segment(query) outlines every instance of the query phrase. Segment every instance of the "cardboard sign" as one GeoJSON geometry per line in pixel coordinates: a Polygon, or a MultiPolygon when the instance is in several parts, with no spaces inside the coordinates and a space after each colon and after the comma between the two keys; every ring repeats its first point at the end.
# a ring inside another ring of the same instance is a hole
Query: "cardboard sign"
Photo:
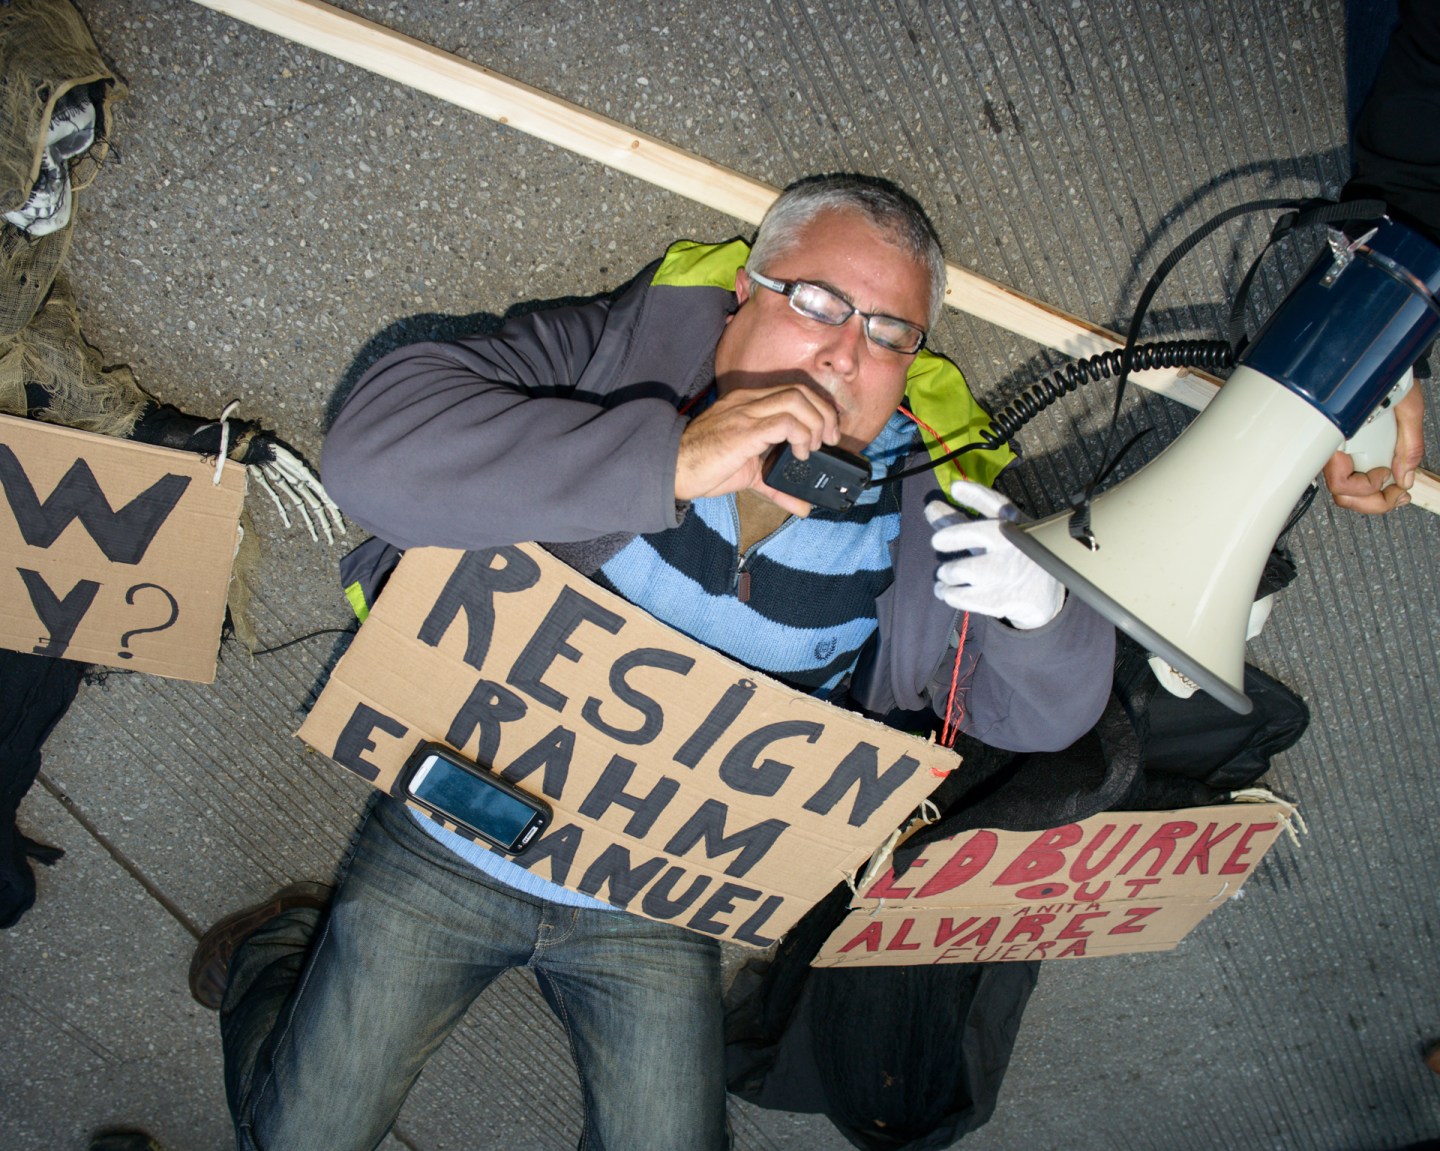
{"type": "Polygon", "coordinates": [[[536,547],[520,546],[470,552],[418,548],[407,553],[301,729],[299,738],[388,792],[411,750],[425,738],[443,742],[551,803],[556,815],[545,835],[514,861],[536,874],[638,914],[750,946],[767,947],[869,855],[958,762],[954,753],[781,686],[691,640],[585,579],[536,547]]]}
{"type": "Polygon", "coordinates": [[[1290,807],[1272,803],[1237,803],[1167,812],[1107,813],[1040,833],[976,830],[930,844],[898,881],[892,869],[864,891],[812,963],[821,967],[989,962],[1068,958],[1170,949],[1216,907],[1235,895],[1285,826],[1290,807]]]}
{"type": "Polygon", "coordinates": [[[0,417],[0,556],[0,647],[208,683],[214,680],[226,598],[246,486],[245,467],[227,462],[218,487],[213,483],[214,463],[196,454],[151,446],[14,417],[0,417]]]}

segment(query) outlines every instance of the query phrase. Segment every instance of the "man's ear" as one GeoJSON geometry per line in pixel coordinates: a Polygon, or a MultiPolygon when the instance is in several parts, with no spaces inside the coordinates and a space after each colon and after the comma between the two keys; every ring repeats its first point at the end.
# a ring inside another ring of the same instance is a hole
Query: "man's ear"
{"type": "Polygon", "coordinates": [[[743,266],[736,270],[735,291],[738,305],[744,305],[752,293],[753,287],[743,266]]]}

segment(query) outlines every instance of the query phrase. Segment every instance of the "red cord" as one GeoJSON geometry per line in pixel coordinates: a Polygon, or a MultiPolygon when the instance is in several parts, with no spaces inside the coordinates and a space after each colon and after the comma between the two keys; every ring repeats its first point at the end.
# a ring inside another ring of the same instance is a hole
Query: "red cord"
{"type": "MultiPolygon", "coordinates": [[[[922,431],[926,433],[943,448],[943,453],[948,454],[951,450],[948,444],[940,434],[902,405],[897,409],[900,413],[914,422],[922,431]]],[[[956,461],[955,465],[962,478],[969,479],[961,465],[956,461]]]]}
{"type": "Polygon", "coordinates": [[[695,406],[701,401],[709,396],[711,389],[707,388],[686,400],[682,404],[677,410],[678,414],[683,415],[688,415],[695,406]]]}
{"type": "MultiPolygon", "coordinates": [[[[959,714],[955,715],[955,703],[958,691],[960,667],[969,626],[969,613],[965,612],[963,617],[959,634],[958,644],[947,701],[944,721],[939,741],[946,747],[953,747],[964,718],[964,707],[960,707],[959,714]]],[[[940,434],[902,405],[898,411],[911,420],[941,446],[946,454],[952,449],[940,434]]],[[[957,462],[956,466],[962,478],[969,478],[957,462]]],[[[933,772],[938,775],[946,773],[933,772]]]]}
{"type": "Polygon", "coordinates": [[[940,735],[940,741],[944,746],[952,748],[957,737],[964,718],[964,708],[962,703],[957,716],[955,710],[959,681],[960,666],[968,633],[969,613],[964,612],[958,638],[957,649],[946,706],[944,721],[940,735]]]}

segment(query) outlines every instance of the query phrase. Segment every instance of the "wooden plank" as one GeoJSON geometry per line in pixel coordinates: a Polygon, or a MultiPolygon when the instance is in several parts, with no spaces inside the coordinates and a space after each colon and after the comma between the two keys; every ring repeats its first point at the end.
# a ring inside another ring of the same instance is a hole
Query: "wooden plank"
{"type": "MultiPolygon", "coordinates": [[[[204,6],[524,132],[695,201],[751,225],[757,225],[778,190],[570,102],[317,0],[194,0],[204,6]]],[[[952,263],[948,267],[946,304],[1065,354],[1081,358],[1124,345],[1121,336],[952,263]]],[[[1212,390],[1198,385],[1216,380],[1201,373],[1161,370],[1136,374],[1136,383],[1197,409],[1204,406],[1212,390]]]]}
{"type": "MultiPolygon", "coordinates": [[[[494,120],[692,200],[751,225],[757,225],[778,190],[563,99],[318,0],[194,0],[201,5],[494,120]]],[[[1077,359],[1124,346],[1123,337],[955,264],[947,264],[947,305],[1077,359]]],[[[1135,373],[1133,382],[1199,411],[1207,405],[1220,381],[1201,371],[1162,369],[1135,373]]],[[[1440,514],[1440,475],[1417,472],[1413,503],[1440,514]]]]}
{"type": "Polygon", "coordinates": [[[1412,505],[1436,514],[1440,514],[1440,475],[1423,469],[1418,469],[1411,489],[1412,505]]]}

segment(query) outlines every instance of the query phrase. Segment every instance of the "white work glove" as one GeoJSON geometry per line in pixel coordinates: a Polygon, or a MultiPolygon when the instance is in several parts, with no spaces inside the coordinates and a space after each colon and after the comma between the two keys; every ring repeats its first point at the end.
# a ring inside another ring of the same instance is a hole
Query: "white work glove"
{"type": "Polygon", "coordinates": [[[1018,509],[1002,494],[975,482],[954,481],[950,493],[955,502],[978,513],[979,518],[969,519],[962,510],[940,500],[929,502],[924,513],[935,531],[930,543],[943,560],[938,569],[934,595],[955,609],[1007,620],[1015,629],[1027,630],[1039,627],[1056,617],[1064,603],[1064,587],[1012,544],[1000,531],[1001,520],[1020,521],[1018,509]]]}

